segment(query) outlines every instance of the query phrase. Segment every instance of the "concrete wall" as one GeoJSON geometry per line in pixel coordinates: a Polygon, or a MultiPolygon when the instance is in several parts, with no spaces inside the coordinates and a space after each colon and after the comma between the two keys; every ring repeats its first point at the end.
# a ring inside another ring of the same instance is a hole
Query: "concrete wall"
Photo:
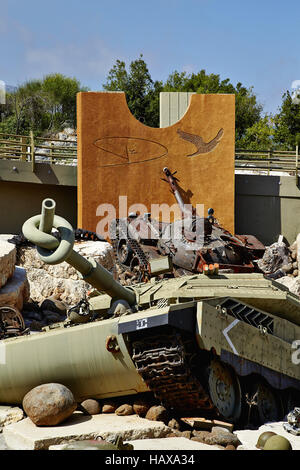
{"type": "Polygon", "coordinates": [[[26,162],[20,162],[4,160],[0,162],[0,233],[7,234],[16,234],[20,233],[24,222],[29,218],[40,213],[42,200],[48,197],[55,199],[56,203],[56,213],[64,217],[76,228],[77,226],[77,194],[76,167],[57,165],[52,165],[45,163],[37,163],[35,172],[32,172],[31,164],[26,162]]]}
{"type": "Polygon", "coordinates": [[[16,234],[20,233],[24,222],[29,218],[33,216],[41,213],[41,203],[43,199],[50,197],[56,201],[56,214],[66,218],[72,225],[75,229],[77,226],[77,187],[46,185],[41,185],[29,183],[0,182],[0,233],[5,234],[16,234]]]}
{"type": "Polygon", "coordinates": [[[170,126],[174,124],[182,118],[187,110],[190,102],[191,95],[193,95],[193,92],[160,92],[160,126],[161,128],[170,126]]]}
{"type": "Polygon", "coordinates": [[[289,243],[295,241],[297,235],[300,231],[300,189],[296,184],[295,177],[289,176],[269,176],[240,174],[235,177],[236,200],[235,207],[236,234],[252,234],[256,236],[265,244],[270,244],[277,241],[279,235],[282,233],[289,243]]]}
{"type": "MultiPolygon", "coordinates": [[[[36,174],[31,173],[30,164],[22,162],[15,172],[12,168],[17,165],[12,162],[0,162],[0,233],[19,233],[25,220],[34,215],[40,213],[41,203],[44,198],[51,197],[55,199],[57,204],[57,214],[69,220],[73,227],[77,227],[77,191],[76,168],[72,167],[55,166],[47,164],[37,164],[36,174]],[[47,182],[46,174],[50,176],[47,182]]],[[[270,244],[277,240],[279,235],[283,234],[289,243],[293,242],[300,231],[300,190],[295,183],[295,177],[283,176],[270,176],[239,174],[235,176],[235,232],[239,234],[253,234],[265,244],[270,244]]]]}

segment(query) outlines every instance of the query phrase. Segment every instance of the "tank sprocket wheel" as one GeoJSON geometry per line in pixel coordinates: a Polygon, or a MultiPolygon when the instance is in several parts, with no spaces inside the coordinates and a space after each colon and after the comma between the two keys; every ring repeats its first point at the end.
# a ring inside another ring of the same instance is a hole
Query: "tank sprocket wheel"
{"type": "Polygon", "coordinates": [[[230,367],[218,360],[213,359],[210,364],[208,381],[210,397],[213,403],[223,417],[228,420],[235,422],[239,420],[241,413],[241,389],[238,377],[230,367]]]}
{"type": "Polygon", "coordinates": [[[117,254],[119,262],[123,265],[130,266],[130,263],[133,256],[133,252],[131,248],[125,239],[120,239],[119,241],[118,239],[117,250],[117,254]]]}

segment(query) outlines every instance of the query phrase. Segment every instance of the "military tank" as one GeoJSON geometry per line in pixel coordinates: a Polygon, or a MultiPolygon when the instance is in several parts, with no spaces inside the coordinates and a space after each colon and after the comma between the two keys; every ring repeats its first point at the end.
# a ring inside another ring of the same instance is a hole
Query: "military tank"
{"type": "Polygon", "coordinates": [[[29,219],[23,226],[23,233],[37,248],[40,258],[48,264],[57,264],[65,260],[82,273],[82,277],[96,289],[98,293],[78,309],[72,309],[67,321],[47,326],[40,332],[0,340],[0,403],[20,403],[27,392],[42,383],[57,382],[70,388],[78,402],[91,397],[101,399],[146,393],[152,393],[160,403],[181,416],[213,416],[237,423],[254,413],[259,422],[276,420],[299,403],[300,389],[300,370],[294,342],[300,335],[300,300],[284,287],[260,274],[251,273],[212,275],[197,274],[164,280],[154,276],[149,281],[126,288],[113,279],[113,275],[92,259],[85,259],[73,250],[74,236],[72,226],[64,219],[54,214],[56,202],[47,198],[42,205],[42,213],[29,219]],[[59,238],[50,233],[53,227],[59,231],[59,238]]]}
{"type": "Polygon", "coordinates": [[[214,214],[214,208],[209,208],[207,217],[202,217],[198,215],[195,207],[184,202],[183,191],[178,184],[178,178],[166,166],[163,170],[164,176],[162,180],[168,183],[171,191],[175,198],[180,212],[180,217],[172,223],[158,221],[149,213],[142,214],[130,213],[127,218],[114,219],[111,223],[109,229],[109,237],[113,246],[116,260],[123,275],[124,271],[131,279],[146,280],[151,277],[151,261],[158,260],[163,256],[169,257],[172,267],[168,271],[168,278],[171,272],[175,277],[186,274],[228,269],[232,272],[260,272],[255,261],[262,257],[266,248],[254,235],[234,235],[220,225],[214,214]]]}

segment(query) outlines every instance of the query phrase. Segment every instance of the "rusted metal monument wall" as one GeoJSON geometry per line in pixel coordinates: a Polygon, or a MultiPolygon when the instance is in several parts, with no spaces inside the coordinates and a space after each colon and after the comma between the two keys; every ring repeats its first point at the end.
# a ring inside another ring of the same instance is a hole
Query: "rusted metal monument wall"
{"type": "Polygon", "coordinates": [[[150,128],[136,120],[129,111],[124,93],[92,92],[78,93],[77,102],[78,144],[78,225],[92,231],[96,230],[101,217],[96,215],[99,204],[110,203],[119,211],[119,195],[128,197],[128,209],[132,204],[143,203],[150,213],[151,204],[174,204],[175,200],[169,190],[168,185],[161,181],[163,167],[167,167],[172,171],[178,170],[179,182],[186,203],[197,204],[204,204],[205,215],[210,207],[214,208],[215,214],[221,225],[234,233],[234,165],[235,99],[234,95],[193,95],[188,110],[180,120],[172,126],[164,128],[150,128]]]}

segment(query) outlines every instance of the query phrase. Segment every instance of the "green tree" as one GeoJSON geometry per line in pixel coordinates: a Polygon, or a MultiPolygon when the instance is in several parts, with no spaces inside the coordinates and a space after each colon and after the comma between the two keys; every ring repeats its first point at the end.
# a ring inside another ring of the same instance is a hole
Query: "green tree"
{"type": "Polygon", "coordinates": [[[158,81],[153,82],[147,66],[141,54],[137,60],[130,62],[129,71],[126,70],[126,65],[124,61],[117,60],[116,63],[109,72],[107,78],[106,82],[103,86],[104,90],[111,91],[121,91],[125,92],[128,106],[132,114],[139,120],[148,126],[157,127],[159,122],[159,93],[162,89],[162,83],[158,81]]]}
{"type": "Polygon", "coordinates": [[[266,116],[262,118],[251,126],[247,128],[245,132],[243,137],[238,141],[239,148],[243,149],[254,150],[268,150],[275,147],[274,139],[274,135],[275,131],[274,126],[274,120],[270,114],[270,116],[266,115],[266,116]]]}
{"type": "Polygon", "coordinates": [[[282,97],[283,101],[278,113],[274,116],[275,128],[274,139],[276,143],[278,143],[282,149],[289,149],[293,150],[295,146],[300,144],[300,105],[293,102],[290,94],[288,90],[282,97]]]}
{"type": "MultiPolygon", "coordinates": [[[[40,80],[32,80],[18,87],[17,91],[7,96],[7,105],[10,112],[10,122],[15,124],[15,128],[14,132],[17,134],[31,128],[35,130],[40,126],[43,119],[43,116],[46,110],[46,99],[42,90],[42,84],[40,80]]],[[[6,125],[6,120],[1,124],[6,125]]]]}
{"type": "Polygon", "coordinates": [[[75,78],[70,78],[58,73],[56,74],[47,75],[42,82],[42,89],[45,96],[47,96],[48,108],[47,110],[50,116],[50,121],[48,126],[50,129],[54,127],[59,129],[64,122],[68,122],[72,127],[76,127],[76,94],[81,91],[86,91],[87,89],[82,87],[79,81],[75,78]]]}
{"type": "Polygon", "coordinates": [[[245,88],[240,82],[234,87],[230,82],[229,78],[221,80],[219,75],[215,74],[206,74],[206,70],[202,70],[196,74],[186,74],[186,72],[179,73],[178,71],[173,72],[168,78],[163,88],[163,91],[180,91],[200,93],[202,94],[209,93],[222,93],[235,94],[236,98],[236,142],[239,146],[240,139],[244,136],[247,129],[259,121],[263,107],[258,102],[252,88],[245,88]]]}
{"type": "Polygon", "coordinates": [[[4,118],[0,124],[0,132],[21,133],[26,133],[32,129],[37,135],[46,132],[60,130],[63,125],[67,124],[74,127],[76,126],[76,94],[80,91],[86,91],[87,89],[82,87],[77,79],[67,77],[61,74],[51,74],[46,76],[43,80],[32,80],[20,85],[16,91],[7,95],[7,101],[4,118]]]}

